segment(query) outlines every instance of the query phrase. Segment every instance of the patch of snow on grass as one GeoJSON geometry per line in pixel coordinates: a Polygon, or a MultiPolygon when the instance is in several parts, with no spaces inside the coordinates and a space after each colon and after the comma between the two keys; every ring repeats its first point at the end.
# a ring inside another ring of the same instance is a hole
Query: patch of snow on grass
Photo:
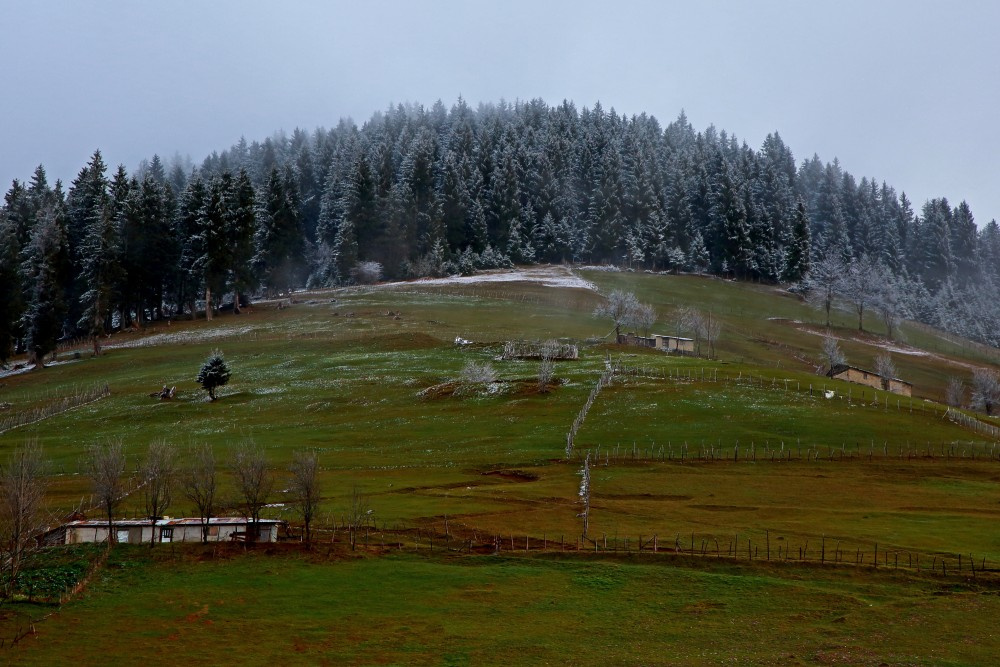
{"type": "Polygon", "coordinates": [[[173,333],[159,333],[131,340],[119,341],[112,341],[104,345],[105,348],[133,348],[182,343],[199,343],[221,338],[245,335],[255,332],[260,333],[263,328],[251,326],[242,326],[238,327],[217,327],[173,333]]]}
{"type": "Polygon", "coordinates": [[[447,285],[468,285],[486,283],[525,282],[536,282],[548,287],[574,288],[597,291],[596,285],[577,276],[569,268],[561,266],[541,266],[508,270],[484,272],[469,276],[462,276],[458,275],[441,278],[387,283],[377,286],[379,287],[447,285]]]}
{"type": "MultiPolygon", "coordinates": [[[[20,365],[20,364],[9,369],[0,369],[0,378],[4,378],[29,372],[35,369],[35,364],[30,364],[20,365]]],[[[66,360],[55,361],[43,365],[44,368],[48,368],[77,362],[80,359],[68,359],[66,360]]]]}

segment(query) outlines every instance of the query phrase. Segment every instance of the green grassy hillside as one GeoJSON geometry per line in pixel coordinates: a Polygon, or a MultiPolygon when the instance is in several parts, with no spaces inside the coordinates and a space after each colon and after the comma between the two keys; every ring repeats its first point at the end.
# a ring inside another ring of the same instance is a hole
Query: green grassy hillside
{"type": "MultiPolygon", "coordinates": [[[[231,447],[249,438],[262,445],[281,476],[295,449],[318,449],[324,487],[322,527],[338,525],[355,487],[368,496],[381,538],[411,549],[437,541],[456,550],[490,545],[496,534],[536,549],[560,541],[575,550],[580,529],[579,471],[587,454],[593,463],[590,532],[600,553],[653,537],[667,549],[726,554],[737,545],[816,559],[820,543],[842,562],[873,559],[875,547],[926,567],[943,559],[952,570],[971,553],[987,571],[1000,566],[1000,540],[990,526],[1000,513],[998,443],[944,418],[943,393],[948,379],[995,360],[995,352],[912,325],[903,326],[904,341],[887,341],[874,321],[860,334],[851,312],[837,312],[831,334],[840,338],[851,363],[871,367],[873,357],[891,347],[900,377],[914,383],[913,400],[818,376],[821,314],[780,289],[705,278],[581,270],[574,277],[558,266],[545,281],[415,283],[299,294],[291,309],[264,302],[250,312],[114,335],[100,358],[63,352],[64,364],[0,379],[0,402],[9,403],[6,414],[23,414],[97,383],[108,383],[112,395],[0,434],[0,457],[28,438],[40,441],[50,465],[48,505],[54,514],[91,503],[80,458],[87,444],[121,438],[134,462],[152,439],[164,439],[180,448],[207,441],[224,461],[231,447]],[[674,310],[681,305],[709,310],[724,323],[715,359],[681,357],[609,343],[610,324],[591,315],[602,297],[579,277],[606,291],[631,289],[660,313],[656,331],[675,334],[674,310]],[[538,362],[499,360],[504,341],[550,339],[579,343],[580,360],[556,362],[557,386],[543,395],[534,387],[538,362]],[[223,350],[234,375],[212,403],[193,381],[201,363],[214,348],[223,350]],[[576,437],[573,457],[565,459],[566,434],[610,357],[623,371],[596,399],[576,437]],[[467,362],[492,362],[500,380],[489,391],[451,392],[467,362]],[[160,401],[148,395],[165,384],[179,388],[175,401],[160,401]]],[[[609,566],[633,594],[601,603],[612,616],[647,584],[664,595],[677,588],[678,619],[728,619],[730,611],[747,624],[766,613],[735,594],[703,612],[684,612],[707,582],[728,581],[727,586],[790,591],[782,606],[832,589],[887,585],[851,573],[846,584],[823,569],[802,591],[786,586],[794,572],[680,562],[611,565],[539,561],[469,565],[406,557],[320,567],[328,587],[343,588],[354,577],[409,577],[466,577],[474,589],[508,568],[522,568],[500,588],[512,594],[532,581],[579,567],[569,578],[600,578],[609,566]]],[[[421,603],[421,588],[396,585],[409,633],[378,658],[350,652],[349,662],[373,662],[482,662],[498,644],[474,642],[421,603]]],[[[161,603],[137,588],[134,601],[116,574],[90,598],[66,606],[83,634],[104,615],[161,603]]],[[[224,589],[261,563],[254,559],[212,564],[209,582],[181,586],[173,567],[154,559],[142,570],[191,601],[200,585],[224,589]]],[[[817,616],[756,620],[785,633],[811,632],[843,615],[851,591],[819,603],[817,616]]],[[[591,662],[591,656],[568,651],[557,631],[539,628],[549,647],[527,661],[591,662]]],[[[931,591],[913,567],[885,598],[906,607],[931,591]]],[[[643,645],[650,652],[677,641],[689,657],[705,636],[663,627],[643,645]]],[[[24,657],[41,663],[72,643],[60,633],[41,633],[24,657]]],[[[828,644],[871,648],[878,630],[859,634],[838,625],[828,644]]],[[[826,643],[806,643],[765,658],[819,661],[826,643]]],[[[596,647],[593,660],[631,661],[610,648],[629,644],[627,635],[614,634],[596,647]]],[[[314,566],[296,559],[269,566],[276,581],[297,577],[314,566]]],[[[567,610],[590,589],[557,587],[544,595],[567,610]]],[[[305,637],[304,664],[323,647],[345,651],[343,642],[305,637]]],[[[920,612],[946,624],[966,617],[935,603],[920,612]]],[[[291,598],[283,596],[251,619],[291,613],[291,598]]],[[[269,515],[296,519],[279,491],[269,515]]],[[[349,616],[358,627],[376,620],[359,602],[349,616]]],[[[629,611],[630,623],[652,623],[651,611],[629,611]]],[[[167,632],[167,624],[136,627],[137,636],[167,632]]],[[[141,516],[141,498],[128,498],[123,512],[141,516]]],[[[705,664],[754,653],[706,654],[705,664]]],[[[171,516],[193,511],[177,493],[171,516]]],[[[575,610],[558,623],[588,625],[575,610]]],[[[493,597],[467,603],[485,615],[493,597]]],[[[535,612],[522,611],[518,623],[532,625],[535,612]]],[[[931,655],[918,643],[904,656],[931,655]]],[[[947,654],[974,663],[976,652],[947,654]]],[[[977,585],[990,580],[991,572],[978,572],[977,585]]],[[[363,643],[377,640],[353,629],[363,643]]]]}

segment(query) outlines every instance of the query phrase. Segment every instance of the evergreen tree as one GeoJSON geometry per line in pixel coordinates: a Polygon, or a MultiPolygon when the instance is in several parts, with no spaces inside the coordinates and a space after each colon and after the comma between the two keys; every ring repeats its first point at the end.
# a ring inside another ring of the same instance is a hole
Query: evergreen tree
{"type": "Polygon", "coordinates": [[[87,164],[71,184],[66,200],[68,220],[67,238],[71,261],[71,272],[76,279],[64,286],[66,294],[65,299],[67,306],[67,320],[75,326],[82,317],[82,307],[80,297],[88,288],[81,280],[83,263],[82,248],[88,229],[99,221],[108,202],[108,194],[109,182],[106,176],[107,168],[100,151],[96,150],[87,164]]]}
{"type": "Polygon", "coordinates": [[[296,188],[287,174],[284,178],[276,169],[272,169],[268,178],[258,216],[259,223],[254,238],[255,253],[253,263],[257,276],[270,292],[287,292],[292,286],[295,273],[294,263],[300,258],[302,239],[296,188]]]}
{"type": "Polygon", "coordinates": [[[810,258],[811,249],[810,226],[804,203],[800,198],[797,207],[792,232],[792,241],[787,250],[785,268],[782,276],[784,281],[793,283],[801,281],[808,274],[811,265],[810,258]]]}
{"type": "Polygon", "coordinates": [[[196,380],[209,395],[211,401],[217,400],[216,389],[227,384],[231,376],[231,372],[223,357],[222,353],[218,350],[214,350],[202,366],[196,380]]]}
{"type": "Polygon", "coordinates": [[[42,369],[45,355],[55,350],[58,341],[63,334],[63,321],[66,311],[64,292],[69,278],[70,256],[64,212],[61,205],[45,209],[33,230],[29,245],[25,250],[22,271],[24,282],[26,308],[22,317],[22,323],[29,360],[38,369],[42,369]]]}
{"type": "Polygon", "coordinates": [[[231,196],[232,178],[230,172],[223,172],[220,176],[214,179],[209,187],[202,212],[198,217],[198,239],[197,246],[200,253],[193,263],[205,291],[206,320],[212,320],[216,303],[225,289],[228,273],[232,263],[228,236],[230,211],[228,206],[231,196]]]}
{"type": "Polygon", "coordinates": [[[83,271],[84,281],[88,288],[81,296],[83,312],[78,327],[92,338],[94,355],[98,356],[101,352],[100,338],[105,332],[115,288],[118,281],[122,266],[119,254],[118,237],[113,208],[105,207],[102,217],[92,223],[82,244],[83,271]]]}
{"type": "Polygon", "coordinates": [[[21,335],[20,321],[24,310],[19,255],[20,249],[16,225],[14,221],[0,214],[0,367],[4,366],[13,353],[21,335]]]}
{"type": "Polygon", "coordinates": [[[727,167],[723,172],[716,214],[715,214],[721,225],[722,259],[728,270],[734,272],[737,278],[742,278],[756,268],[753,259],[754,250],[752,246],[746,208],[738,190],[730,175],[727,167]]]}
{"type": "Polygon", "coordinates": [[[188,184],[183,192],[174,222],[173,230],[175,241],[180,248],[176,297],[179,309],[183,310],[184,305],[188,306],[193,319],[196,315],[196,299],[203,286],[201,273],[199,269],[199,260],[204,252],[201,233],[202,221],[206,206],[208,193],[203,181],[199,178],[194,178],[188,184]]]}
{"type": "Polygon", "coordinates": [[[230,251],[229,255],[230,265],[229,280],[234,293],[234,314],[240,314],[240,296],[254,286],[254,277],[251,264],[254,256],[254,237],[256,225],[256,214],[255,193],[247,171],[241,168],[233,185],[228,204],[229,214],[227,218],[227,234],[230,251]]]}

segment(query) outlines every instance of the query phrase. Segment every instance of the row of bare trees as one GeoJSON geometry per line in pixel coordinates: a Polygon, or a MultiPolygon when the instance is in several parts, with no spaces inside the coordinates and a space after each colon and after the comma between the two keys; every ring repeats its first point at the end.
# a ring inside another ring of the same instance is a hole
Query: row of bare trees
{"type": "MultiPolygon", "coordinates": [[[[206,444],[190,446],[183,453],[184,464],[178,464],[178,449],[163,441],[154,441],[147,448],[134,472],[129,471],[126,451],[121,441],[116,440],[87,447],[82,466],[90,480],[96,503],[108,523],[108,543],[115,542],[114,519],[125,499],[140,492],[144,511],[152,526],[166,513],[178,491],[194,506],[203,526],[202,539],[208,541],[210,521],[223,505],[237,505],[248,520],[247,540],[257,538],[261,513],[274,494],[277,477],[263,450],[249,440],[234,448],[229,464],[236,499],[221,501],[219,491],[220,473],[212,446],[206,444]]],[[[9,597],[14,591],[26,560],[39,545],[39,537],[55,518],[45,507],[47,473],[41,447],[33,440],[15,449],[0,470],[0,596],[9,597]]],[[[322,500],[318,456],[314,450],[295,451],[288,469],[287,503],[295,508],[304,525],[304,539],[308,544],[312,539],[312,527],[322,500]]],[[[366,501],[356,491],[350,514],[354,505],[366,501]]],[[[151,531],[151,544],[155,542],[155,531],[151,531]]]]}
{"type": "MultiPolygon", "coordinates": [[[[213,448],[206,444],[191,446],[185,453],[186,464],[180,467],[177,462],[177,449],[164,441],[155,441],[150,444],[138,466],[136,478],[130,480],[126,473],[126,455],[121,440],[89,446],[85,458],[85,468],[91,480],[95,497],[108,521],[109,541],[115,540],[112,528],[115,512],[128,495],[130,487],[141,491],[145,513],[152,525],[165,514],[172,502],[174,490],[179,488],[185,498],[193,504],[203,525],[203,541],[207,541],[210,519],[214,517],[221,503],[218,491],[219,472],[213,448]]],[[[256,539],[262,511],[274,494],[276,475],[263,450],[252,441],[245,441],[233,449],[229,466],[236,495],[235,504],[249,521],[247,540],[256,539]]],[[[321,499],[318,458],[315,450],[294,451],[292,462],[288,469],[290,476],[290,503],[302,518],[307,542],[311,539],[311,526],[321,499]]]]}
{"type": "Polygon", "coordinates": [[[831,255],[814,263],[807,277],[799,287],[805,292],[807,300],[825,313],[825,325],[831,327],[831,312],[836,304],[842,301],[848,304],[857,315],[859,332],[864,329],[865,314],[875,311],[885,327],[888,339],[897,338],[899,326],[903,319],[911,316],[916,287],[913,282],[897,276],[881,263],[866,256],[847,263],[840,258],[831,255]]]}
{"type": "Polygon", "coordinates": [[[946,401],[950,407],[963,407],[967,405],[971,408],[983,412],[990,417],[997,414],[1000,409],[1000,375],[994,369],[978,368],[973,372],[970,396],[964,381],[959,378],[950,378],[946,392],[946,401]],[[968,394],[969,402],[965,403],[968,394]]]}

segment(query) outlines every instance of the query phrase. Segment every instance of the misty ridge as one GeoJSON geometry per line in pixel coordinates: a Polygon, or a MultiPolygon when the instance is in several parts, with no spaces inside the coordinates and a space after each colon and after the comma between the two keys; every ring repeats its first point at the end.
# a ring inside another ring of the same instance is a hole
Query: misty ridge
{"type": "Polygon", "coordinates": [[[705,273],[735,279],[788,285],[808,295],[825,289],[857,308],[881,312],[891,333],[894,321],[910,318],[1000,347],[1000,231],[995,220],[978,228],[969,205],[935,198],[915,209],[904,193],[872,177],[855,178],[836,161],[825,163],[817,155],[799,162],[775,131],[756,149],[714,125],[697,132],[683,113],[665,127],[648,114],[626,117],[597,105],[580,109],[568,101],[552,107],[540,100],[470,106],[460,98],[453,106],[399,105],[375,114],[360,127],[344,119],[335,128],[277,134],[262,141],[241,141],[194,166],[189,160],[151,158],[130,175],[122,165],[111,173],[98,150],[69,186],[49,183],[42,165],[27,182],[13,181],[0,210],[0,362],[21,351],[39,360],[62,338],[90,336],[99,352],[98,335],[115,328],[206,310],[209,318],[228,295],[238,312],[242,293],[285,293],[297,288],[444,275],[536,263],[606,264],[633,270],[705,273]]]}

